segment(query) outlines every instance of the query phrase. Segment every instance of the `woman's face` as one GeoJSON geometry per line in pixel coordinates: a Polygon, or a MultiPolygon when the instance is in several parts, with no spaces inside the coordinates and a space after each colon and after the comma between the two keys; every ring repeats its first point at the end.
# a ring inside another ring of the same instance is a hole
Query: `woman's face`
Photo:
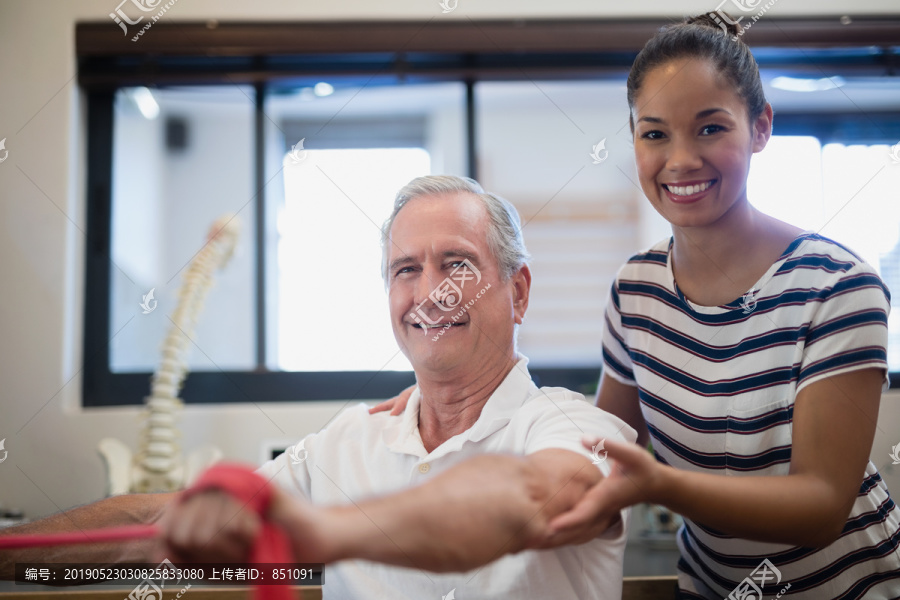
{"type": "Polygon", "coordinates": [[[718,73],[710,61],[698,59],[677,59],[659,66],[648,72],[635,99],[632,115],[634,122],[634,143],[638,174],[643,191],[657,211],[675,227],[700,227],[714,224],[737,204],[746,202],[746,183],[751,155],[763,149],[768,139],[771,126],[771,113],[769,107],[751,127],[745,102],[725,78],[718,73]]]}

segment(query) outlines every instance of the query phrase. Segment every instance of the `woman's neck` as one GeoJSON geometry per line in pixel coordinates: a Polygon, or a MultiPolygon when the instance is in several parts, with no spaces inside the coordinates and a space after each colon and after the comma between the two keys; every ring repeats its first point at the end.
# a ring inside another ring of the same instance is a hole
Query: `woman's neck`
{"type": "Polygon", "coordinates": [[[801,230],[760,212],[744,200],[737,203],[715,223],[701,227],[673,227],[674,240],[672,262],[676,282],[681,290],[691,301],[704,306],[715,306],[728,303],[748,292],[780,256],[801,230]]]}

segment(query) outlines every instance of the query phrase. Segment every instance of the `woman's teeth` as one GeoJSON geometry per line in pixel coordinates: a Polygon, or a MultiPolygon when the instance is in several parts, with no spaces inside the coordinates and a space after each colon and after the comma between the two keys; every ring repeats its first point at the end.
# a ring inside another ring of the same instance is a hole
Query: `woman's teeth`
{"type": "Polygon", "coordinates": [[[713,181],[712,180],[700,184],[685,186],[676,186],[664,184],[667,190],[676,195],[683,196],[689,196],[706,190],[712,185],[713,181]]]}

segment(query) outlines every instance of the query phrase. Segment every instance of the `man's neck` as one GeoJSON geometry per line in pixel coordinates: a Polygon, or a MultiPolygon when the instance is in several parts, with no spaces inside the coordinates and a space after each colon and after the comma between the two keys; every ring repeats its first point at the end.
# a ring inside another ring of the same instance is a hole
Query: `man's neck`
{"type": "Polygon", "coordinates": [[[478,419],[486,402],[514,367],[518,358],[514,355],[508,357],[504,357],[465,377],[445,376],[433,378],[417,374],[417,383],[420,395],[419,412],[419,432],[426,450],[430,452],[452,437],[471,428],[478,419]]]}

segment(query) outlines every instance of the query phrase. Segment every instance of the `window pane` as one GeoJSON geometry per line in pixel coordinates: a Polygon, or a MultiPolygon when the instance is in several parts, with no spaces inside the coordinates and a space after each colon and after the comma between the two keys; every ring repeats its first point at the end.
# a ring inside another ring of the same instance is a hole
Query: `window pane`
{"type": "Polygon", "coordinates": [[[816,231],[850,248],[876,269],[892,292],[892,312],[889,318],[889,334],[888,357],[890,371],[900,371],[900,204],[896,200],[900,177],[900,170],[891,158],[891,148],[886,145],[859,145],[827,144],[822,148],[816,138],[806,137],[773,136],[763,152],[754,156],[748,184],[748,196],[754,205],[768,214],[802,228],[816,231]]]}
{"type": "Polygon", "coordinates": [[[285,209],[279,217],[278,228],[281,238],[278,250],[279,282],[279,331],[278,364],[281,369],[306,371],[412,369],[393,339],[387,297],[381,276],[380,225],[390,214],[396,191],[410,179],[430,173],[430,157],[424,149],[392,149],[312,150],[302,163],[294,165],[290,155],[285,157],[285,209]]]}
{"type": "Polygon", "coordinates": [[[131,88],[118,91],[114,112],[110,331],[115,335],[110,346],[110,367],[113,372],[152,371],[160,360],[160,347],[171,323],[186,266],[204,244],[210,225],[223,214],[236,213],[242,229],[237,248],[228,265],[214,275],[213,283],[197,323],[186,359],[191,370],[251,370],[255,360],[253,205],[253,89],[226,86],[153,90],[131,88]],[[146,315],[139,303],[153,289],[155,308],[146,315]]]}
{"type": "Polygon", "coordinates": [[[892,312],[889,318],[889,366],[892,371],[900,371],[900,256],[900,205],[897,192],[900,187],[900,166],[891,160],[889,145],[858,145],[826,144],[822,152],[822,168],[824,175],[824,198],[825,212],[830,220],[821,233],[848,246],[878,270],[892,294],[892,312]]]}
{"type": "Polygon", "coordinates": [[[772,136],[764,150],[752,156],[747,186],[748,199],[760,211],[805,230],[818,231],[825,222],[824,208],[822,201],[822,172],[821,147],[817,138],[804,136],[772,136]]]}
{"type": "Polygon", "coordinates": [[[531,264],[533,278],[528,312],[519,333],[519,347],[536,367],[598,366],[601,362],[601,336],[606,299],[616,271],[639,247],[638,213],[643,197],[636,183],[624,82],[539,81],[525,82],[479,83],[476,87],[479,171],[483,187],[510,200],[521,213],[525,242],[533,258],[531,264]],[[599,163],[590,154],[602,142],[595,155],[599,163]]]}
{"type": "Polygon", "coordinates": [[[464,175],[464,87],[460,84],[405,85],[367,88],[334,82],[335,93],[322,97],[301,88],[291,95],[275,95],[266,103],[270,143],[267,153],[267,179],[273,178],[266,191],[270,218],[267,300],[269,342],[267,362],[272,369],[297,371],[411,370],[393,338],[381,268],[380,227],[389,215],[397,191],[414,177],[445,172],[464,175]]]}

